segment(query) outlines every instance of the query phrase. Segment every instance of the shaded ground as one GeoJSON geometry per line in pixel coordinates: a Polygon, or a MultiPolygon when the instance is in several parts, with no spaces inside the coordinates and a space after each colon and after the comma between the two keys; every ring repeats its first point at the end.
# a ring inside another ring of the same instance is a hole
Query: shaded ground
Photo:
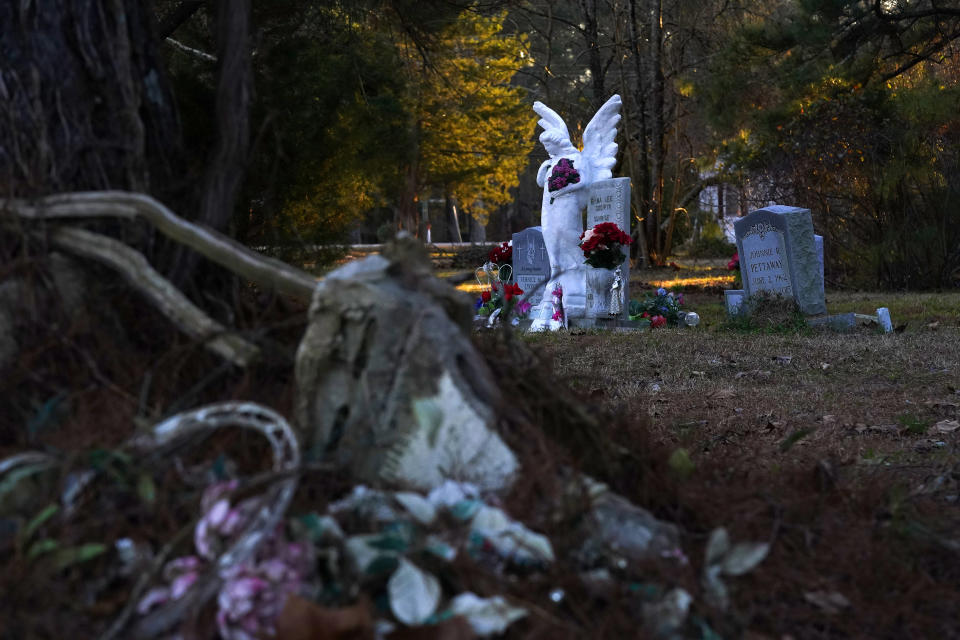
{"type": "MultiPolygon", "coordinates": [[[[577,466],[658,515],[682,526],[689,565],[666,562],[630,563],[617,571],[614,589],[585,588],[575,562],[505,580],[495,569],[459,561],[446,579],[485,594],[505,594],[532,613],[508,632],[510,638],[647,638],[639,616],[646,589],[682,586],[695,595],[694,615],[722,638],[957,638],[960,603],[960,429],[953,430],[960,403],[960,294],[881,294],[828,292],[829,310],[867,312],[886,305],[903,333],[883,336],[867,328],[845,335],[777,328],[750,331],[725,326],[721,287],[698,279],[730,277],[718,262],[635,274],[634,297],[676,278],[703,321],[699,327],[628,334],[577,332],[527,337],[519,347],[488,333],[477,337],[509,394],[502,429],[523,459],[527,475],[507,501],[508,510],[551,538],[559,558],[568,558],[582,541],[575,516],[556,518],[558,468],[577,466]],[[699,579],[706,536],[718,525],[729,528],[734,539],[770,541],[773,551],[756,571],[730,582],[732,606],[726,613],[705,605],[699,579]],[[555,378],[568,384],[585,403],[580,411],[556,394],[555,378]],[[566,591],[560,604],[549,597],[559,587],[566,591]]],[[[195,518],[200,489],[165,459],[125,462],[108,453],[140,427],[179,409],[223,399],[256,399],[289,415],[292,349],[303,329],[303,310],[245,291],[250,303],[236,322],[276,347],[271,360],[246,374],[225,367],[117,288],[105,291],[114,316],[100,325],[65,315],[31,338],[31,346],[0,386],[0,454],[38,448],[62,457],[66,470],[96,466],[104,474],[97,490],[80,498],[82,517],[48,520],[33,535],[69,548],[129,536],[161,548],[195,518]]],[[[3,530],[0,539],[0,637],[60,637],[67,627],[75,637],[95,637],[124,604],[130,585],[113,573],[107,556],[58,572],[33,561],[28,542],[3,530]]],[[[256,436],[231,436],[206,442],[185,464],[210,465],[211,460],[226,460],[244,474],[264,470],[266,453],[256,436]]],[[[342,478],[318,472],[304,476],[297,508],[320,508],[349,489],[342,478]]],[[[45,505],[23,506],[18,517],[25,523],[45,505]]],[[[33,486],[31,491],[43,496],[51,487],[33,486]]]]}
{"type": "MultiPolygon", "coordinates": [[[[960,528],[960,430],[956,429],[960,400],[960,296],[956,294],[904,294],[828,293],[829,311],[870,313],[878,306],[890,307],[895,324],[906,325],[903,333],[883,335],[866,328],[845,335],[786,330],[746,331],[727,328],[719,294],[686,289],[687,306],[705,318],[701,327],[615,335],[586,332],[535,336],[528,341],[551,356],[555,372],[601,407],[649,418],[649,436],[662,455],[689,461],[675,469],[675,492],[666,503],[651,497],[661,511],[703,537],[708,527],[722,521],[742,536],[773,540],[774,551],[757,573],[739,586],[735,598],[744,632],[753,637],[833,638],[838,637],[960,637],[955,609],[960,602],[960,541],[956,533],[960,528]],[[841,593],[850,606],[833,610],[820,596],[841,593]]],[[[663,274],[644,274],[650,284],[662,284],[663,274]]]]}

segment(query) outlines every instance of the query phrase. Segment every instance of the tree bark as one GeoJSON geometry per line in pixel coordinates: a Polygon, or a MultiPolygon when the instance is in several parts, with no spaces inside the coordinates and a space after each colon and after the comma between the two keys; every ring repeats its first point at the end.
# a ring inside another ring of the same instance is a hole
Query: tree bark
{"type": "MultiPolygon", "coordinates": [[[[251,0],[218,0],[216,19],[217,66],[216,120],[218,124],[218,137],[208,165],[201,196],[199,222],[214,230],[226,232],[233,217],[246,165],[250,138],[249,125],[252,84],[250,29],[251,0]]],[[[173,249],[168,266],[172,281],[181,288],[192,278],[198,263],[198,255],[178,246],[173,249]]]]}
{"type": "Polygon", "coordinates": [[[456,198],[453,196],[448,194],[446,197],[446,209],[448,213],[449,239],[450,242],[463,242],[462,235],[460,230],[459,219],[456,203],[456,198]]]}
{"type": "Polygon", "coordinates": [[[233,215],[245,168],[249,146],[249,115],[252,96],[252,83],[250,29],[250,0],[219,0],[217,11],[217,42],[218,76],[216,111],[219,128],[217,144],[206,175],[200,222],[219,231],[224,231],[233,215]]]}
{"type": "Polygon", "coordinates": [[[588,58],[593,90],[593,110],[597,109],[606,101],[604,77],[605,73],[599,45],[598,4],[597,0],[580,0],[581,14],[584,21],[582,32],[588,52],[588,58]]]}
{"type": "Polygon", "coordinates": [[[171,166],[178,166],[179,132],[176,111],[156,49],[148,4],[133,0],[45,0],[41,2],[0,2],[0,131],[0,195],[19,197],[62,191],[101,189],[133,189],[167,197],[173,184],[171,166]]]}
{"type": "Polygon", "coordinates": [[[664,133],[663,118],[664,92],[662,66],[662,0],[650,0],[649,11],[649,34],[650,84],[651,103],[650,108],[650,162],[651,166],[650,179],[650,211],[647,217],[648,248],[655,262],[662,262],[663,238],[660,230],[663,184],[663,137],[664,133]]]}

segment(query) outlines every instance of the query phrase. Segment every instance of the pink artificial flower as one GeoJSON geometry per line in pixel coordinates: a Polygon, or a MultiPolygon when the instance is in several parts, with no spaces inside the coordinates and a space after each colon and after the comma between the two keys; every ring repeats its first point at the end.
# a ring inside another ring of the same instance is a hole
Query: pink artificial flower
{"type": "Polygon", "coordinates": [[[224,498],[219,500],[214,504],[206,515],[205,518],[210,526],[215,529],[219,529],[224,523],[230,511],[230,501],[224,498]]]}
{"type": "Polygon", "coordinates": [[[237,480],[215,483],[206,488],[201,499],[201,510],[205,515],[211,510],[216,502],[223,497],[234,491],[238,488],[239,484],[237,480]]]}
{"type": "Polygon", "coordinates": [[[154,608],[167,602],[170,598],[170,590],[166,587],[155,587],[151,589],[142,597],[137,606],[137,614],[144,615],[154,608]]]}
{"type": "Polygon", "coordinates": [[[170,597],[175,600],[183,596],[197,580],[200,575],[195,571],[180,575],[171,583],[170,590],[170,597]]]}
{"type": "Polygon", "coordinates": [[[658,315],[651,318],[651,328],[657,328],[666,326],[667,322],[666,318],[664,316],[658,315]]]}
{"type": "Polygon", "coordinates": [[[185,573],[196,572],[201,566],[203,561],[197,556],[183,556],[170,561],[164,567],[163,572],[163,576],[166,580],[171,581],[177,577],[185,573]]]}

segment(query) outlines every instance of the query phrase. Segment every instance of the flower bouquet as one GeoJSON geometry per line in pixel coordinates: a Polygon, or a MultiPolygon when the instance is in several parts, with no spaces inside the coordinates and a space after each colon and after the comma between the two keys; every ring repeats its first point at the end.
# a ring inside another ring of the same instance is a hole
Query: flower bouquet
{"type": "Polygon", "coordinates": [[[506,241],[491,250],[488,255],[488,262],[495,264],[499,266],[506,265],[512,265],[512,241],[506,241]]]}
{"type": "Polygon", "coordinates": [[[524,317],[529,314],[532,306],[528,301],[520,299],[524,291],[518,285],[506,283],[499,286],[495,284],[488,289],[483,291],[475,304],[477,316],[488,317],[493,321],[498,316],[506,317],[513,313],[518,317],[524,317]]]}
{"type": "Polygon", "coordinates": [[[727,265],[727,269],[734,272],[734,288],[738,289],[742,286],[740,268],[739,252],[735,252],[733,256],[727,265]]]}
{"type": "Polygon", "coordinates": [[[632,244],[633,239],[613,222],[604,222],[596,225],[582,234],[579,245],[584,253],[585,263],[595,268],[614,269],[622,264],[625,256],[620,247],[632,244]]]}
{"type": "Polygon", "coordinates": [[[565,158],[561,158],[552,169],[551,174],[548,180],[548,191],[552,193],[560,190],[569,185],[579,183],[580,181],[580,175],[574,167],[572,160],[565,158]]]}
{"type": "Polygon", "coordinates": [[[681,322],[681,308],[683,304],[683,293],[675,294],[660,287],[653,298],[647,294],[642,301],[632,300],[630,304],[630,320],[649,320],[651,328],[658,328],[666,326],[678,326],[681,322]]]}

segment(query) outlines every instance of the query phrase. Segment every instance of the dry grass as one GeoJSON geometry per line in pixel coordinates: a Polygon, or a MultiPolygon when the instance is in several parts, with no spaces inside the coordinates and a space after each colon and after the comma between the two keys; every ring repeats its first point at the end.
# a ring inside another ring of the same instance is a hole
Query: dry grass
{"type": "MultiPolygon", "coordinates": [[[[703,317],[700,327],[629,334],[586,332],[533,336],[518,346],[489,333],[480,339],[507,392],[502,431],[523,460],[526,476],[507,501],[509,511],[551,537],[561,561],[551,571],[507,579],[475,563],[459,563],[449,579],[483,594],[506,593],[532,610],[531,616],[510,629],[510,638],[644,638],[637,612],[643,603],[633,587],[644,584],[681,585],[695,595],[694,613],[725,638],[957,638],[956,611],[960,609],[959,509],[960,431],[940,434],[933,425],[941,419],[956,419],[960,398],[960,294],[828,294],[830,311],[872,312],[878,305],[890,308],[895,324],[908,324],[903,334],[882,335],[867,329],[844,335],[774,327],[746,330],[726,326],[721,290],[694,285],[699,270],[682,268],[635,275],[650,279],[633,285],[636,297],[668,278],[682,277],[688,305],[703,317]],[[633,501],[682,526],[690,565],[633,564],[617,574],[619,588],[602,595],[585,588],[569,552],[583,542],[574,510],[557,519],[560,475],[574,466],[605,481],[633,501]],[[726,614],[704,606],[698,580],[707,532],[726,525],[735,539],[772,541],[774,550],[757,571],[731,582],[733,606],[726,614]],[[815,591],[840,591],[852,605],[839,615],[825,611],[804,597],[815,591]],[[678,448],[686,449],[694,467],[689,475],[675,473],[668,461],[678,448]],[[547,595],[560,586],[568,595],[559,607],[547,595]],[[567,397],[564,381],[577,397],[567,397]]],[[[61,452],[71,468],[85,468],[91,449],[115,446],[131,434],[135,416],[147,422],[179,407],[227,397],[259,400],[286,412],[290,404],[290,371],[279,345],[295,345],[302,327],[302,308],[246,318],[250,327],[273,327],[279,361],[247,374],[218,368],[209,355],[170,331],[162,320],[116,292],[117,315],[129,323],[122,332],[99,324],[48,326],[37,332],[16,368],[0,381],[0,448],[5,454],[33,446],[61,452]],[[70,404],[31,433],[31,421],[62,391],[70,404]]],[[[124,603],[126,582],[100,583],[109,563],[104,559],[59,575],[40,575],[17,554],[6,553],[0,581],[0,609],[0,637],[58,637],[66,627],[79,637],[93,637],[124,603]]],[[[46,534],[71,544],[130,536],[161,546],[195,514],[198,490],[184,486],[162,459],[153,467],[133,468],[124,483],[108,482],[83,500],[77,521],[50,527],[46,534]],[[137,497],[135,476],[143,471],[155,477],[158,498],[151,507],[137,497]]],[[[318,508],[347,489],[345,478],[304,478],[297,508],[318,508]]],[[[233,436],[203,449],[203,459],[224,450],[246,470],[262,465],[264,452],[233,436]]]]}
{"type": "MultiPolygon", "coordinates": [[[[694,555],[711,527],[726,524],[740,537],[771,540],[774,551],[760,569],[737,584],[733,617],[700,611],[724,637],[779,638],[960,638],[955,613],[960,603],[960,507],[960,431],[940,432],[937,422],[960,418],[960,293],[827,293],[830,312],[868,312],[885,305],[904,332],[884,335],[868,327],[844,335],[796,327],[785,315],[785,326],[748,329],[727,324],[720,293],[686,288],[687,307],[699,312],[704,321],[697,329],[668,329],[629,334],[578,332],[530,336],[526,342],[552,361],[552,371],[601,410],[645,418],[649,424],[645,439],[632,444],[629,434],[610,433],[623,447],[643,447],[664,458],[681,447],[689,454],[694,470],[686,478],[677,477],[661,499],[625,488],[624,492],[684,526],[694,555]],[[842,614],[832,614],[805,598],[816,591],[841,592],[852,604],[842,614]]],[[[654,273],[644,286],[655,286],[661,279],[654,273]]]]}

